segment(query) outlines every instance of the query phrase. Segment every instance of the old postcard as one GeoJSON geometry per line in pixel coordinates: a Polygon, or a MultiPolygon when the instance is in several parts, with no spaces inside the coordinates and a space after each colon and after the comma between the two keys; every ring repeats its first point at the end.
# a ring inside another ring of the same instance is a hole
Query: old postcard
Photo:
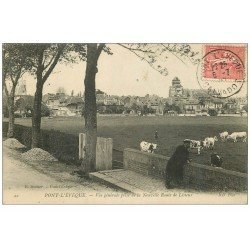
{"type": "Polygon", "coordinates": [[[248,181],[247,124],[248,109],[247,44],[170,44],[164,43],[112,44],[60,43],[56,44],[6,43],[2,45],[3,123],[3,204],[247,204],[248,181]]]}

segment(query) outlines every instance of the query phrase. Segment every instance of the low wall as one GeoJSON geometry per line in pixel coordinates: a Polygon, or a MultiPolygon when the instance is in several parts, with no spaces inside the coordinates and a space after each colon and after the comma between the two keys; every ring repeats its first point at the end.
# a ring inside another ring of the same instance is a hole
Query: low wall
{"type": "MultiPolygon", "coordinates": [[[[230,189],[240,191],[247,190],[247,174],[238,172],[204,165],[195,163],[191,163],[185,167],[184,176],[184,185],[188,187],[195,187],[201,189],[226,190],[230,189]]],[[[169,157],[164,156],[160,155],[147,153],[132,149],[128,148],[124,150],[124,169],[127,169],[147,175],[163,179],[165,178],[165,168],[169,157]]]]}
{"type": "Polygon", "coordinates": [[[124,169],[128,169],[131,170],[147,175],[160,178],[165,178],[165,167],[169,158],[161,155],[154,154],[138,151],[140,150],[136,150],[128,148],[124,149],[123,158],[123,163],[124,169]]]}

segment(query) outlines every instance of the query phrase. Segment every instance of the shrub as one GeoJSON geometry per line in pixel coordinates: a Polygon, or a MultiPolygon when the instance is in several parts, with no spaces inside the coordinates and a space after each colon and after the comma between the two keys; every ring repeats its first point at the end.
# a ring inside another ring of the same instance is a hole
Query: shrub
{"type": "Polygon", "coordinates": [[[215,110],[213,109],[209,109],[211,110],[208,110],[208,114],[211,116],[217,116],[218,114],[219,113],[215,110]]]}

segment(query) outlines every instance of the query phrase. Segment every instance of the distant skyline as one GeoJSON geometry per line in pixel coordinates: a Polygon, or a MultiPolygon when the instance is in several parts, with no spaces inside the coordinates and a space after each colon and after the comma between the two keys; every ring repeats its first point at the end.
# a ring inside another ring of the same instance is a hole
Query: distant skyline
{"type": "MultiPolygon", "coordinates": [[[[98,67],[98,72],[96,76],[96,89],[99,89],[110,95],[129,95],[144,96],[148,94],[152,95],[155,94],[162,97],[168,97],[169,93],[169,88],[172,84],[172,80],[176,75],[180,80],[184,88],[193,89],[200,89],[196,76],[196,71],[197,65],[194,65],[190,62],[185,61],[185,64],[173,55],[169,53],[167,55],[168,58],[163,58],[160,63],[168,68],[168,75],[164,76],[150,67],[147,62],[143,61],[129,51],[116,44],[111,44],[109,45],[114,55],[108,55],[103,52],[99,58],[98,67]]],[[[69,95],[73,89],[75,94],[84,91],[85,62],[80,62],[77,64],[68,65],[58,64],[54,71],[48,79],[44,86],[43,94],[50,93],[55,93],[59,87],[63,87],[69,95]]],[[[35,89],[35,79],[27,74],[22,78],[26,82],[27,92],[29,94],[34,95],[35,89]]],[[[242,89],[236,96],[243,96],[247,94],[247,84],[245,83],[242,89]]],[[[193,44],[192,47],[195,51],[199,51],[201,56],[202,45],[193,44]]]]}

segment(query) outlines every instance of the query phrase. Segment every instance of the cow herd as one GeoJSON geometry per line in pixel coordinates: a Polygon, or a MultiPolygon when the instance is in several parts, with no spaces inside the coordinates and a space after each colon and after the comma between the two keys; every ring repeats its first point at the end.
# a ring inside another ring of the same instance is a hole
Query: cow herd
{"type": "Polygon", "coordinates": [[[226,131],[219,133],[219,139],[217,136],[211,137],[207,137],[203,140],[200,141],[196,140],[190,140],[190,148],[193,149],[197,149],[197,153],[199,154],[201,153],[201,149],[214,149],[214,146],[217,141],[221,140],[222,142],[231,141],[236,142],[240,140],[243,142],[246,142],[247,138],[247,133],[245,132],[234,132],[231,134],[230,134],[226,131]]]}
{"type": "MultiPolygon", "coordinates": [[[[219,138],[221,142],[233,141],[234,143],[239,141],[246,142],[247,140],[247,132],[234,132],[230,134],[226,131],[223,132],[219,133],[219,136],[210,137],[206,137],[204,140],[196,140],[186,139],[183,141],[187,142],[188,140],[190,147],[190,149],[194,149],[197,150],[197,154],[200,155],[202,149],[214,149],[215,143],[219,141],[219,138]]],[[[140,150],[144,152],[152,153],[156,150],[157,146],[157,144],[144,141],[143,140],[140,144],[140,150]]],[[[211,166],[217,167],[221,167],[223,162],[223,158],[216,153],[214,151],[210,156],[210,162],[211,166]]]]}
{"type": "MultiPolygon", "coordinates": [[[[207,137],[203,140],[197,140],[185,139],[190,141],[190,149],[197,149],[197,153],[200,154],[202,149],[214,149],[214,146],[217,141],[221,140],[222,142],[231,141],[236,142],[240,140],[243,142],[246,142],[247,138],[247,132],[234,132],[230,134],[226,131],[219,133],[219,139],[217,136],[211,137],[207,137]]],[[[140,144],[140,150],[144,152],[152,153],[156,150],[157,146],[157,144],[144,141],[143,140],[140,144]]]]}

